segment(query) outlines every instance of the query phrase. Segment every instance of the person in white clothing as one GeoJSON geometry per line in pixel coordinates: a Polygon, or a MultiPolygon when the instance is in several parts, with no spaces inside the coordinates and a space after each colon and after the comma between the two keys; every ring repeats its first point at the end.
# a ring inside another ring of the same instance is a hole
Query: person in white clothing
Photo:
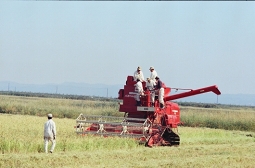
{"type": "Polygon", "coordinates": [[[149,78],[147,78],[146,87],[146,89],[150,91],[151,103],[152,108],[154,106],[155,96],[155,87],[156,83],[152,80],[149,78]]]}
{"type": "Polygon", "coordinates": [[[144,77],[141,67],[138,67],[136,71],[134,73],[134,81],[137,81],[138,78],[142,83],[144,81],[144,77]]]}
{"type": "Polygon", "coordinates": [[[151,71],[150,79],[154,81],[155,82],[156,82],[155,78],[157,77],[157,73],[152,65],[149,70],[151,71]]]}
{"type": "Polygon", "coordinates": [[[50,151],[50,153],[53,153],[56,143],[56,127],[55,123],[52,119],[53,115],[52,114],[48,114],[48,120],[44,125],[44,147],[45,153],[48,153],[48,142],[51,141],[52,145],[50,151]]]}
{"type": "Polygon", "coordinates": [[[143,85],[142,87],[142,83],[139,78],[138,80],[137,78],[137,83],[133,86],[135,86],[135,92],[137,93],[135,98],[137,103],[137,106],[141,106],[140,96],[144,94],[143,85]]]}

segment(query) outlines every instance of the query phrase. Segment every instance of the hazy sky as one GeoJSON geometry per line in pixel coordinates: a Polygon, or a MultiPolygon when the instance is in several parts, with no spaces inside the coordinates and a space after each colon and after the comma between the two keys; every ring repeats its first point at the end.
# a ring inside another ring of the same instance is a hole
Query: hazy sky
{"type": "Polygon", "coordinates": [[[58,84],[65,82],[113,84],[125,84],[126,76],[133,74],[137,67],[141,65],[145,78],[150,76],[149,66],[154,66],[162,81],[171,87],[188,88],[198,88],[217,84],[221,92],[226,94],[233,93],[255,94],[255,2],[249,2],[125,2],[98,2],[46,1],[10,1],[0,1],[0,81],[10,81],[25,84],[45,84],[49,83],[58,84]]]}

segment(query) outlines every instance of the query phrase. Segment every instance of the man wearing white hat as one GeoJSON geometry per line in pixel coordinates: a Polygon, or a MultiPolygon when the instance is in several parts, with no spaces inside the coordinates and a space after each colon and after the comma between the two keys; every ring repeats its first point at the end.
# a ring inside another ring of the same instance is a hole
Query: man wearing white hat
{"type": "Polygon", "coordinates": [[[157,77],[157,73],[152,65],[149,70],[151,71],[150,79],[154,81],[155,82],[156,82],[155,78],[157,77]]]}
{"type": "Polygon", "coordinates": [[[143,73],[141,69],[141,67],[138,67],[136,71],[134,73],[134,81],[137,81],[138,78],[142,83],[144,81],[144,77],[143,73]]]}
{"type": "Polygon", "coordinates": [[[44,125],[44,145],[45,153],[48,153],[48,142],[51,141],[52,145],[50,151],[50,153],[53,153],[56,143],[56,127],[55,123],[52,119],[53,115],[52,114],[48,114],[48,120],[44,125]]]}

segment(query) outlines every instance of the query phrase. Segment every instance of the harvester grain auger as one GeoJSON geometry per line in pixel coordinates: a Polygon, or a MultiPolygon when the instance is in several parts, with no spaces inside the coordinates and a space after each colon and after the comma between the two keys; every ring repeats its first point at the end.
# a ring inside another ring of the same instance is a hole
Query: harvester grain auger
{"type": "MultiPolygon", "coordinates": [[[[171,91],[171,88],[164,86],[165,95],[164,96],[165,107],[160,109],[160,104],[156,96],[155,102],[152,107],[151,98],[151,94],[149,90],[146,90],[143,96],[140,97],[141,102],[141,106],[137,106],[135,98],[136,95],[135,88],[136,81],[134,81],[132,76],[128,76],[125,84],[124,89],[120,89],[118,93],[118,99],[122,100],[119,107],[119,111],[124,113],[124,117],[96,116],[86,115],[80,114],[76,121],[76,132],[82,134],[92,134],[105,136],[133,137],[141,140],[139,141],[149,147],[156,146],[171,146],[180,144],[180,138],[177,131],[177,127],[181,124],[180,119],[180,109],[177,103],[171,102],[173,100],[186,97],[204,93],[208,92],[212,92],[218,95],[222,94],[221,93],[216,85],[188,91],[179,94],[169,95],[171,91]]],[[[146,82],[142,82],[144,89],[146,82]]]]}

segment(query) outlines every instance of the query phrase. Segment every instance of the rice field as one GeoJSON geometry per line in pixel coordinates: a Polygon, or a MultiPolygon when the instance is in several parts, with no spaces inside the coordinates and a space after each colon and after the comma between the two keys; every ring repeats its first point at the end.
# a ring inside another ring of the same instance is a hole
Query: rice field
{"type": "MultiPolygon", "coordinates": [[[[12,96],[0,95],[0,113],[11,114],[31,115],[38,116],[44,116],[48,113],[54,113],[54,116],[60,118],[70,118],[75,119],[82,113],[88,115],[95,115],[116,116],[121,117],[124,115],[118,111],[119,105],[117,101],[107,102],[103,101],[79,100],[68,99],[48,98],[27,97],[21,96],[12,96]]],[[[184,126],[195,127],[203,127],[216,128],[228,130],[234,130],[251,131],[255,132],[255,108],[248,108],[250,107],[243,108],[239,107],[223,108],[209,108],[183,107],[181,105],[181,120],[184,124],[184,126]]]]}
{"type": "Polygon", "coordinates": [[[255,112],[254,108],[252,109],[247,108],[247,109],[242,108],[230,109],[225,109],[219,108],[215,109],[211,108],[203,108],[185,107],[181,107],[181,120],[184,124],[185,126],[196,127],[202,127],[215,128],[229,130],[251,131],[255,132],[255,112]]]}
{"type": "Polygon", "coordinates": [[[157,166],[164,167],[220,167],[224,165],[224,167],[253,167],[255,163],[253,158],[255,153],[255,136],[254,132],[233,131],[228,131],[220,129],[199,128],[183,127],[179,127],[179,132],[181,139],[181,143],[179,147],[161,147],[147,148],[139,144],[133,139],[129,139],[114,137],[105,138],[99,137],[76,135],[74,130],[75,120],[63,118],[53,118],[57,126],[57,144],[53,154],[45,154],[43,150],[43,126],[47,119],[46,117],[20,115],[0,114],[0,120],[1,124],[0,129],[0,134],[1,138],[0,143],[0,167],[44,167],[48,165],[56,167],[153,167],[157,166]]]}
{"type": "Polygon", "coordinates": [[[255,163],[254,157],[255,151],[254,111],[251,109],[209,109],[185,107],[181,107],[181,118],[185,126],[180,126],[178,130],[181,141],[180,146],[176,147],[158,147],[148,148],[138,144],[134,139],[113,137],[104,138],[93,136],[84,136],[76,135],[74,125],[76,124],[75,119],[80,113],[88,114],[109,115],[119,116],[118,106],[111,102],[99,102],[75,100],[38,98],[32,98],[9,96],[0,96],[0,167],[46,167],[50,166],[59,167],[128,167],[148,168],[158,166],[163,168],[176,167],[194,167],[198,168],[211,167],[254,167],[255,163]],[[47,120],[46,113],[53,113],[55,122],[57,127],[57,144],[53,154],[45,154],[43,150],[43,128],[44,124],[47,120]]]}
{"type": "Polygon", "coordinates": [[[30,97],[18,96],[14,96],[0,95],[0,113],[12,114],[31,115],[40,116],[44,116],[49,113],[54,113],[54,116],[60,118],[71,118],[75,119],[80,113],[98,115],[124,116],[118,112],[118,102],[111,102],[80,100],[68,99],[46,98],[30,97]]]}

